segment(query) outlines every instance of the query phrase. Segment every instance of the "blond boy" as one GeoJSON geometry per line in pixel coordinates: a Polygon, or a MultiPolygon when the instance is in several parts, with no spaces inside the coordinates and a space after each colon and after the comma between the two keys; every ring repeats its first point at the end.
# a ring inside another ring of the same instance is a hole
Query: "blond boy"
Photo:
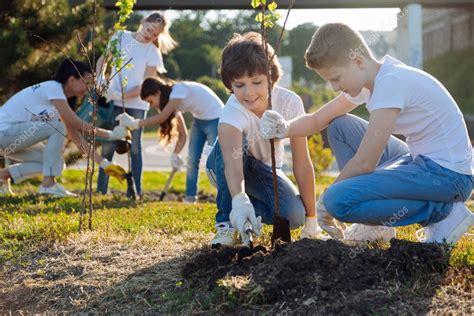
{"type": "MultiPolygon", "coordinates": [[[[279,138],[305,136],[320,132],[327,127],[330,145],[337,160],[341,173],[320,199],[317,208],[320,226],[334,236],[342,234],[334,223],[334,218],[345,222],[392,227],[418,223],[425,227],[426,238],[419,237],[421,241],[455,243],[474,223],[474,215],[463,205],[472,192],[472,148],[462,114],[452,97],[439,81],[423,71],[407,66],[389,55],[380,60],[376,60],[360,34],[343,23],[330,23],[319,28],[305,54],[306,65],[331,84],[334,89],[342,93],[315,112],[288,122],[275,112],[267,111],[262,118],[260,127],[263,138],[279,138]],[[370,113],[369,123],[347,113],[364,103],[370,113]],[[391,135],[400,134],[406,137],[406,144],[391,135]]],[[[364,225],[351,225],[355,227],[369,227],[364,225]]]]}

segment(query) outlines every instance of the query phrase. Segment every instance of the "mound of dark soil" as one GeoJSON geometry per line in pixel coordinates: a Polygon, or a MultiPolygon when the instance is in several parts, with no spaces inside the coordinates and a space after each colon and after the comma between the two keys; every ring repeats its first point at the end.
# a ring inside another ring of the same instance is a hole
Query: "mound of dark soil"
{"type": "Polygon", "coordinates": [[[190,287],[201,287],[205,285],[211,290],[219,286],[217,280],[247,277],[247,285],[226,288],[237,300],[242,312],[260,305],[273,306],[270,312],[286,311],[298,313],[306,312],[355,314],[384,313],[421,313],[426,311],[437,286],[442,280],[448,268],[449,248],[430,244],[422,244],[392,239],[389,249],[358,247],[351,247],[333,240],[325,241],[304,239],[297,242],[277,246],[273,251],[266,253],[260,251],[240,261],[237,255],[241,249],[235,248],[226,248],[219,250],[204,249],[190,260],[184,267],[182,272],[190,287]]]}

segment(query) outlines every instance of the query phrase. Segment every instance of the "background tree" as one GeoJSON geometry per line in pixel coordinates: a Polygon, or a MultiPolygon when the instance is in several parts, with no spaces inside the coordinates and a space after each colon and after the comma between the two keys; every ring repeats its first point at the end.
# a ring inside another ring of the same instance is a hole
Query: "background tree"
{"type": "Polygon", "coordinates": [[[293,67],[292,77],[293,81],[298,81],[302,80],[306,83],[323,83],[323,80],[312,71],[305,66],[304,55],[313,35],[317,29],[317,26],[312,23],[305,23],[295,27],[287,32],[287,36],[282,43],[281,52],[281,56],[288,56],[292,57],[293,67]]]}
{"type": "MultiPolygon", "coordinates": [[[[14,1],[0,1],[0,51],[0,59],[2,63],[0,70],[0,102],[2,103],[13,94],[23,88],[38,82],[50,79],[54,74],[59,64],[66,57],[59,51],[57,46],[66,51],[71,57],[85,60],[80,51],[80,46],[74,31],[78,30],[81,37],[92,53],[92,46],[90,32],[92,28],[94,16],[94,1],[89,1],[85,4],[70,8],[67,0],[44,1],[36,0],[16,0],[14,1]],[[42,37],[45,41],[34,35],[42,37]]],[[[96,39],[96,44],[105,39],[103,27],[98,23],[96,39]]],[[[99,22],[103,14],[103,10],[97,9],[97,19],[99,22]]]]}

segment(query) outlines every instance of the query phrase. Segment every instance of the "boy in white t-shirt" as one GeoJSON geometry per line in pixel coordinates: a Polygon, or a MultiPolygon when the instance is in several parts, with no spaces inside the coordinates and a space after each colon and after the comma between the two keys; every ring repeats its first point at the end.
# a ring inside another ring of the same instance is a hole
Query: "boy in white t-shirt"
{"type": "MultiPolygon", "coordinates": [[[[474,215],[463,205],[472,193],[472,148],[462,114],[452,97],[439,81],[423,71],[410,67],[389,56],[377,61],[359,33],[340,23],[322,25],[315,34],[305,56],[307,65],[324,79],[330,82],[335,90],[343,92],[312,115],[307,115],[291,122],[277,113],[267,111],[262,119],[261,129],[264,138],[307,136],[327,128],[329,141],[341,172],[335,182],[318,201],[317,208],[320,226],[334,237],[342,233],[334,224],[334,218],[346,222],[393,227],[418,223],[425,227],[426,239],[418,236],[421,241],[455,243],[474,223],[474,215]],[[369,123],[347,113],[363,102],[371,114],[369,123]],[[395,138],[391,133],[405,135],[406,143],[395,138]]],[[[371,226],[353,225],[344,233],[345,237],[361,234],[370,239],[371,226]]]]}
{"type": "MultiPolygon", "coordinates": [[[[246,237],[244,226],[248,220],[258,236],[262,222],[272,224],[274,215],[274,197],[271,161],[270,141],[260,138],[258,126],[261,117],[268,107],[268,92],[267,61],[260,34],[251,32],[243,35],[235,35],[224,48],[222,55],[221,73],[224,84],[233,94],[227,102],[219,119],[218,139],[207,161],[207,167],[210,178],[217,186],[217,207],[216,224],[217,234],[211,242],[212,245],[234,245],[233,235],[234,229],[239,231],[244,242],[246,237]]],[[[299,188],[299,192],[281,169],[284,149],[281,141],[275,141],[275,148],[281,216],[289,220],[291,229],[305,224],[301,237],[317,236],[320,232],[315,216],[315,191],[313,166],[309,156],[306,137],[294,137],[290,139],[293,162],[293,171],[299,188]]],[[[271,62],[272,105],[274,110],[289,120],[305,114],[301,99],[293,92],[276,85],[281,75],[281,68],[276,55],[271,62]]],[[[268,43],[269,55],[273,55],[273,50],[268,43]]]]}

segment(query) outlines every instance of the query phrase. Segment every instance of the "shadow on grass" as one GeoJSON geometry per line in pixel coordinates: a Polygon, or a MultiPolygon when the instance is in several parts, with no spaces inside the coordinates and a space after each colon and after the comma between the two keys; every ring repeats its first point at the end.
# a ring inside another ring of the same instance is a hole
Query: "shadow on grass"
{"type": "MultiPolygon", "coordinates": [[[[35,215],[52,211],[63,212],[68,214],[80,211],[82,206],[82,197],[75,197],[59,198],[33,194],[24,194],[26,195],[6,196],[0,197],[0,211],[4,211],[11,214],[20,211],[25,214],[31,215],[35,215]]],[[[130,200],[124,195],[101,195],[93,194],[93,207],[95,210],[106,209],[115,209],[127,207],[135,207],[139,202],[130,200]]]]}

